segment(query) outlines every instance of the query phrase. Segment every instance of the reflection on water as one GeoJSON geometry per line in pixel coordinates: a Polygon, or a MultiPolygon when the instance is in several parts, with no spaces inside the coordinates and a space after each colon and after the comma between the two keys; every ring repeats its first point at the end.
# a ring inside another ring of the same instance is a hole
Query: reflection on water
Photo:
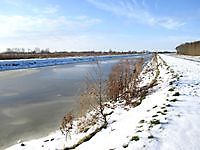
{"type": "MultiPolygon", "coordinates": [[[[94,68],[95,64],[83,63],[85,64],[79,64],[56,66],[47,67],[35,69],[19,70],[3,72],[0,72],[0,136],[0,147],[8,146],[10,144],[14,144],[17,140],[22,139],[26,140],[29,139],[47,135],[50,132],[58,129],[60,121],[66,112],[72,110],[77,103],[77,97],[75,97],[79,95],[86,74],[94,68]]],[[[108,75],[113,65],[120,60],[113,60],[111,61],[106,61],[101,63],[102,69],[105,73],[105,77],[108,75]]]]}

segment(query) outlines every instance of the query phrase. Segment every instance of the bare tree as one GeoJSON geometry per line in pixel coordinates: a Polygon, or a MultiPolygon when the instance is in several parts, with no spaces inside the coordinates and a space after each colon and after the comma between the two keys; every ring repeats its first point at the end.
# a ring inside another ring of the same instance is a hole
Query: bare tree
{"type": "Polygon", "coordinates": [[[91,72],[87,75],[86,80],[86,89],[84,93],[82,95],[82,100],[84,100],[85,101],[81,101],[81,105],[87,104],[88,109],[95,109],[100,115],[103,121],[104,127],[106,128],[108,123],[107,120],[107,115],[109,115],[104,112],[105,107],[104,103],[108,101],[108,99],[106,89],[106,82],[103,77],[104,77],[104,75],[101,67],[99,62],[97,60],[96,65],[96,66],[93,70],[93,72],[91,72]]]}

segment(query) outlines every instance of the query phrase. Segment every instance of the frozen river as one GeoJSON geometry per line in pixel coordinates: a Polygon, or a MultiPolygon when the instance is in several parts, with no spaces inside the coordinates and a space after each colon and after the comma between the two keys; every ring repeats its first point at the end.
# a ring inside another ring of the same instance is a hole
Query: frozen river
{"type": "MultiPolygon", "coordinates": [[[[94,68],[95,64],[89,63],[61,65],[48,67],[30,69],[7,71],[0,72],[0,149],[15,143],[20,139],[26,140],[43,136],[45,136],[50,132],[54,131],[59,128],[61,120],[65,113],[74,109],[78,102],[78,96],[83,85],[84,79],[87,73],[91,71],[94,68]]],[[[101,62],[101,65],[105,73],[105,77],[108,75],[113,65],[117,63],[120,59],[114,59],[101,62]]]]}

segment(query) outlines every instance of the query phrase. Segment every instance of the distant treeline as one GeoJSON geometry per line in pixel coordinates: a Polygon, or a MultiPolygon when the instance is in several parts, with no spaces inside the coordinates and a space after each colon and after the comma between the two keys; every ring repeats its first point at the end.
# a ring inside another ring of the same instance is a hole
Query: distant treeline
{"type": "Polygon", "coordinates": [[[52,52],[46,51],[34,52],[36,51],[30,52],[21,52],[11,51],[7,51],[3,53],[0,53],[0,60],[11,59],[23,59],[40,58],[50,58],[65,57],[69,57],[86,56],[91,56],[108,55],[113,55],[130,54],[134,54],[145,53],[143,52],[134,52],[136,51],[120,52],[113,51],[105,52],[88,51],[80,52],[52,52]]]}
{"type": "Polygon", "coordinates": [[[200,41],[194,41],[196,42],[185,43],[180,45],[176,47],[177,53],[178,54],[189,55],[196,56],[200,56],[200,41]]]}

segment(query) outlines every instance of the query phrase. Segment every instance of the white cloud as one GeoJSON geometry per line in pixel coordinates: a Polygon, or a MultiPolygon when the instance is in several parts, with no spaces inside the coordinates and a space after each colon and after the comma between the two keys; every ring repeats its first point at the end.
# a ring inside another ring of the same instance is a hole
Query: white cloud
{"type": "Polygon", "coordinates": [[[45,8],[44,9],[44,13],[48,14],[52,14],[58,12],[59,6],[57,5],[55,6],[49,6],[45,8]]]}
{"type": "MultiPolygon", "coordinates": [[[[60,44],[62,46],[67,43],[74,43],[75,39],[74,35],[76,35],[78,40],[79,39],[85,41],[85,39],[84,38],[80,38],[80,36],[79,32],[83,31],[94,25],[101,23],[101,20],[97,18],[92,18],[85,16],[68,17],[64,16],[49,17],[46,15],[38,15],[34,16],[26,15],[28,16],[12,15],[0,15],[0,51],[1,49],[5,50],[6,47],[27,47],[25,48],[34,47],[52,47],[56,47],[56,42],[57,44],[62,43],[64,44],[60,44]]],[[[58,45],[57,47],[60,48],[60,46],[58,45]]]]}
{"type": "Polygon", "coordinates": [[[112,0],[109,1],[105,0],[89,0],[87,1],[99,8],[105,10],[114,14],[118,16],[123,16],[128,18],[134,21],[136,21],[153,26],[160,26],[169,29],[176,29],[179,27],[184,25],[186,23],[177,20],[172,17],[165,17],[167,16],[162,17],[158,17],[150,13],[147,8],[145,1],[131,0],[116,1],[112,0]]]}
{"type": "Polygon", "coordinates": [[[22,4],[23,0],[2,0],[5,1],[7,4],[12,5],[18,7],[22,4]]]}
{"type": "Polygon", "coordinates": [[[59,10],[59,5],[54,5],[56,6],[49,5],[49,6],[42,8],[33,8],[32,10],[34,13],[42,15],[42,14],[46,15],[44,14],[50,14],[48,15],[53,14],[54,14],[58,12],[59,10]]]}
{"type": "Polygon", "coordinates": [[[50,48],[52,51],[57,50],[55,51],[72,50],[70,51],[79,50],[91,50],[95,47],[97,47],[97,45],[98,41],[93,37],[84,35],[79,34],[81,35],[55,35],[47,36],[44,38],[31,39],[27,38],[22,39],[16,38],[14,41],[13,38],[11,44],[9,40],[7,40],[3,41],[0,37],[0,41],[1,39],[0,45],[4,44],[3,45],[1,48],[1,49],[5,51],[7,47],[17,47],[21,48],[21,47],[25,48],[29,48],[34,49],[35,47],[46,48],[50,48]],[[1,42],[5,42],[3,43],[1,44],[1,42]]]}
{"type": "Polygon", "coordinates": [[[19,36],[24,34],[28,34],[33,32],[37,32],[38,34],[42,34],[43,32],[47,32],[51,33],[55,31],[64,30],[83,29],[101,22],[101,20],[96,18],[91,18],[87,17],[83,18],[68,18],[64,16],[60,16],[53,18],[42,16],[20,16],[16,15],[10,16],[0,15],[0,23],[1,21],[0,28],[0,37],[12,37],[19,36]]]}

